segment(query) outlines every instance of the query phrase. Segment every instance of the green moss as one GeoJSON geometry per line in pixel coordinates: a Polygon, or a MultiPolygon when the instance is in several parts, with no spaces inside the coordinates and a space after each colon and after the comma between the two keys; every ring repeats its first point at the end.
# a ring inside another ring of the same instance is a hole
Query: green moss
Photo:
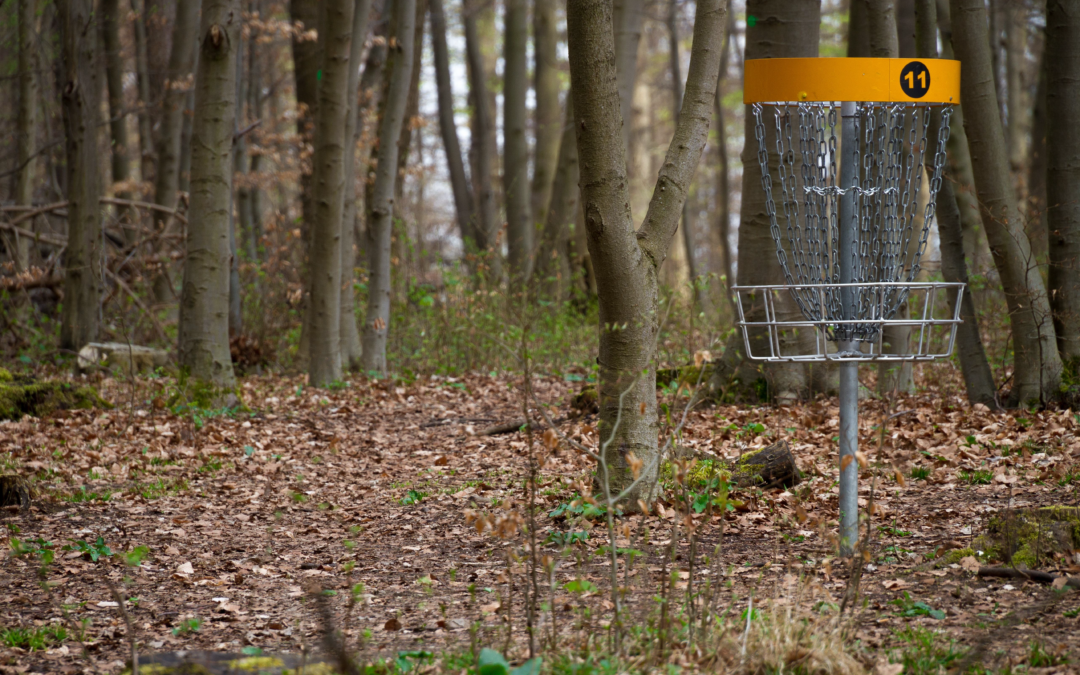
{"type": "Polygon", "coordinates": [[[0,383],[12,382],[14,378],[8,369],[0,367],[0,383]]]}
{"type": "Polygon", "coordinates": [[[571,404],[573,408],[584,413],[590,413],[598,411],[598,391],[595,386],[589,385],[584,388],[577,394],[573,398],[571,404]]]}
{"type": "Polygon", "coordinates": [[[262,669],[279,668],[285,665],[281,659],[275,657],[263,656],[253,656],[234,660],[229,662],[229,667],[234,669],[248,671],[258,671],[262,669]]]}
{"type": "MultiPolygon", "coordinates": [[[[140,675],[212,675],[211,671],[202,665],[196,664],[186,663],[177,666],[156,664],[140,664],[139,669],[140,675]]],[[[122,675],[131,675],[131,670],[130,668],[123,671],[122,675]]]]}
{"type": "Polygon", "coordinates": [[[0,382],[0,419],[18,420],[25,415],[42,417],[57,410],[65,409],[112,408],[110,404],[102,399],[95,389],[88,386],[76,386],[65,382],[30,382],[0,382]]]}
{"type": "Polygon", "coordinates": [[[686,385],[693,387],[704,385],[708,382],[713,371],[713,365],[705,362],[702,366],[690,365],[675,368],[657,369],[656,381],[657,387],[666,387],[675,382],[679,386],[686,385]]]}
{"type": "Polygon", "coordinates": [[[1054,506],[1044,508],[1005,512],[990,518],[988,525],[988,537],[993,543],[993,551],[1008,563],[1023,564],[1035,568],[1057,553],[1068,552],[1080,547],[1080,507],[1054,506]]]}
{"type": "Polygon", "coordinates": [[[717,477],[724,481],[729,481],[731,477],[731,473],[727,468],[714,467],[714,460],[707,459],[697,463],[688,473],[687,478],[689,488],[698,488],[705,487],[713,477],[717,477]]]}

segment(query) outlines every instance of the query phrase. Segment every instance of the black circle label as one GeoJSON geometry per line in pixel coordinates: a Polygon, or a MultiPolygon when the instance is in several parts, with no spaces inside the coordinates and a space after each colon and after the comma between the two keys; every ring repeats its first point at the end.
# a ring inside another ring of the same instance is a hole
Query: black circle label
{"type": "Polygon", "coordinates": [[[900,84],[901,88],[906,95],[912,98],[919,99],[926,95],[930,86],[930,72],[926,65],[918,61],[912,61],[905,66],[901,71],[900,76],[900,84]]]}

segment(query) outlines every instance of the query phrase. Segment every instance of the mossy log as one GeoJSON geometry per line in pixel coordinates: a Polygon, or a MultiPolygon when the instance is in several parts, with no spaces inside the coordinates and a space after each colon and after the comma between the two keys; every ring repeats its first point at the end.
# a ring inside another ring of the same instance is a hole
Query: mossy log
{"type": "Polygon", "coordinates": [[[110,404],[102,399],[96,390],[88,386],[78,386],[70,383],[53,381],[37,382],[29,378],[15,378],[7,371],[0,368],[0,420],[17,420],[26,415],[42,417],[54,411],[63,409],[112,408],[110,404]]]}
{"type": "Polygon", "coordinates": [[[974,547],[1015,566],[1025,566],[1029,568],[1036,568],[1051,560],[1058,554],[1067,554],[1080,549],[1080,507],[1054,506],[1032,509],[1006,510],[989,519],[986,533],[973,542],[974,547]]]}
{"type": "Polygon", "coordinates": [[[782,440],[760,450],[744,453],[731,467],[732,482],[743,487],[760,487],[764,488],[781,487],[789,488],[798,484],[802,478],[796,466],[794,457],[787,441],[782,440]]]}
{"type": "MultiPolygon", "coordinates": [[[[190,650],[139,655],[139,675],[291,675],[302,671],[306,675],[335,675],[339,671],[329,663],[310,656],[304,659],[299,655],[290,654],[252,656],[234,653],[190,650]]],[[[129,664],[123,675],[128,675],[132,672],[129,664]]]]}
{"type": "Polygon", "coordinates": [[[0,507],[5,507],[14,506],[23,509],[29,508],[31,500],[32,494],[31,486],[25,478],[15,475],[10,474],[6,475],[0,475],[0,507]]]}

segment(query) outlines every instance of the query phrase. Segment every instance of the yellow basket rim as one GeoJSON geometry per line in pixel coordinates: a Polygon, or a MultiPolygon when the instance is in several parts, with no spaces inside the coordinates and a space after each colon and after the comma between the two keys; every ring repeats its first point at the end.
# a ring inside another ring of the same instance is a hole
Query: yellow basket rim
{"type": "Polygon", "coordinates": [[[960,61],[946,59],[841,58],[815,57],[800,58],[755,59],[746,61],[744,75],[744,104],[779,104],[809,102],[833,102],[914,103],[934,105],[960,104],[960,61]]]}

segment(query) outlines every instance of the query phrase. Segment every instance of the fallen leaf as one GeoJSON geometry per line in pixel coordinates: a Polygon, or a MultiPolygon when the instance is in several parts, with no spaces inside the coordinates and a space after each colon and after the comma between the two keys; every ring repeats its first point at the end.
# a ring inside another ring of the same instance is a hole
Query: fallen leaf
{"type": "Polygon", "coordinates": [[[966,571],[974,573],[977,573],[980,567],[978,560],[973,556],[966,556],[959,561],[960,566],[966,571]]]}
{"type": "Polygon", "coordinates": [[[384,625],[384,631],[397,631],[401,629],[401,625],[400,621],[396,618],[390,618],[384,625]]]}
{"type": "Polygon", "coordinates": [[[176,568],[176,573],[183,575],[190,575],[194,574],[194,570],[192,564],[189,562],[184,562],[176,568]]]}

